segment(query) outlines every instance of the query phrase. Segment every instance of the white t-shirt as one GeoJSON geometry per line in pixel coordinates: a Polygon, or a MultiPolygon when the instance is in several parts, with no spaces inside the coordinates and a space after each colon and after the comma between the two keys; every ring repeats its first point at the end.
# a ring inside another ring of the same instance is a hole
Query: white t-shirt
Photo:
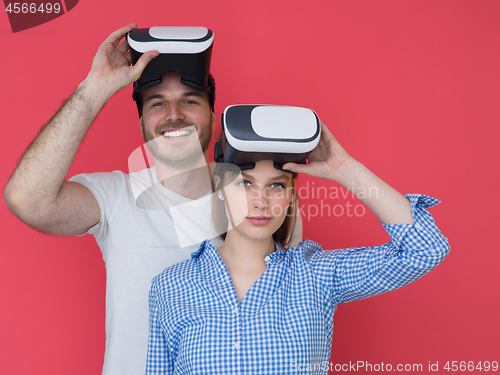
{"type": "MultiPolygon", "coordinates": [[[[189,258],[191,253],[198,250],[200,243],[206,239],[214,238],[213,243],[219,247],[221,243],[211,225],[211,191],[198,200],[188,199],[167,189],[158,182],[155,167],[128,174],[118,171],[102,173],[82,174],[72,177],[70,181],[81,183],[93,193],[100,207],[100,222],[86,232],[94,236],[102,252],[106,267],[106,342],[103,375],[144,375],[146,367],[149,329],[149,303],[148,298],[152,279],[166,268],[189,258]]],[[[299,215],[296,225],[292,243],[296,245],[302,239],[302,223],[299,215]]]]}
{"type": "Polygon", "coordinates": [[[144,375],[147,353],[149,324],[148,295],[152,279],[166,268],[189,258],[190,254],[198,249],[200,241],[214,236],[211,227],[206,225],[210,222],[210,193],[196,202],[174,193],[159,184],[154,167],[136,173],[126,174],[120,171],[105,173],[82,174],[72,177],[71,181],[83,184],[93,193],[100,207],[100,222],[87,232],[94,236],[102,252],[106,267],[106,349],[102,375],[144,375]],[[189,212],[197,212],[193,217],[189,212]]]}

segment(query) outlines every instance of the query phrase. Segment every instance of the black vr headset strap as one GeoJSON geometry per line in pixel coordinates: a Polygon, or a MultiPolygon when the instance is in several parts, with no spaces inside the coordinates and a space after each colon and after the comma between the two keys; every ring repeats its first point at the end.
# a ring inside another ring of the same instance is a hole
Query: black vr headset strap
{"type": "Polygon", "coordinates": [[[203,92],[211,91],[207,81],[205,86],[203,86],[194,82],[194,78],[197,78],[195,77],[191,77],[181,76],[181,83],[188,87],[189,87],[198,91],[203,92]],[[188,79],[191,78],[193,79],[188,79]]]}
{"type": "MultiPolygon", "coordinates": [[[[216,142],[214,146],[214,160],[216,163],[223,164],[223,169],[231,169],[227,167],[233,164],[226,164],[225,161],[222,146],[222,141],[220,142],[216,142]]],[[[255,168],[255,162],[248,162],[250,163],[239,164],[235,164],[236,168],[234,169],[246,170],[255,168]]],[[[283,170],[282,167],[285,164],[274,161],[273,163],[275,168],[283,171],[289,173],[295,173],[288,170],[283,170]]],[[[307,164],[307,159],[302,163],[303,164],[307,164]]]]}
{"type": "MultiPolygon", "coordinates": [[[[142,92],[152,87],[162,83],[162,76],[158,76],[158,78],[150,81],[146,84],[141,85],[140,90],[137,89],[137,81],[133,83],[133,88],[132,99],[136,102],[138,109],[139,115],[142,113],[141,108],[139,108],[140,102],[139,104],[138,100],[142,92]]],[[[211,92],[213,87],[207,86],[201,86],[191,81],[185,80],[181,75],[181,83],[186,86],[201,92],[211,92]]]]}
{"type": "MultiPolygon", "coordinates": [[[[286,170],[282,169],[282,168],[285,163],[282,163],[274,162],[274,167],[279,170],[292,174],[296,172],[289,171],[291,170],[286,170]]],[[[307,158],[306,160],[300,164],[307,164],[307,158]]]]}
{"type": "Polygon", "coordinates": [[[214,146],[214,161],[217,163],[224,163],[224,157],[222,147],[222,142],[216,142],[214,146]]]}

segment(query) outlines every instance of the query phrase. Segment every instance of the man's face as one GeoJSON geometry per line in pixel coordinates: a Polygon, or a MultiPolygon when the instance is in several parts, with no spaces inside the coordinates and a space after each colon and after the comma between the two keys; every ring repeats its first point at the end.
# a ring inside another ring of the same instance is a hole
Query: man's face
{"type": "Polygon", "coordinates": [[[180,82],[180,76],[174,72],[169,72],[163,75],[163,82],[143,92],[143,109],[140,124],[142,134],[156,160],[176,168],[187,168],[200,158],[200,145],[203,153],[205,154],[209,144],[212,132],[215,126],[215,116],[210,107],[207,93],[197,91],[186,86],[180,82]]]}

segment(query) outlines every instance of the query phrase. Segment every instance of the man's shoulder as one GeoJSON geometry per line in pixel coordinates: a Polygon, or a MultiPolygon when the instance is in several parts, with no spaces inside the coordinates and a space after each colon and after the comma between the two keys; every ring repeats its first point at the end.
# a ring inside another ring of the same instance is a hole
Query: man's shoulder
{"type": "Polygon", "coordinates": [[[78,176],[85,176],[107,178],[111,179],[116,178],[128,178],[130,177],[143,179],[148,178],[146,179],[150,180],[150,176],[155,176],[155,166],[131,172],[125,172],[121,170],[117,170],[102,172],[80,173],[72,177],[72,179],[78,176]]]}
{"type": "Polygon", "coordinates": [[[81,183],[85,185],[89,183],[99,185],[106,187],[115,186],[126,186],[128,185],[135,186],[140,190],[144,190],[148,187],[152,186],[155,182],[155,176],[153,168],[150,168],[130,173],[126,173],[120,170],[116,170],[111,172],[104,172],[82,173],[71,177],[69,181],[81,183]]]}
{"type": "Polygon", "coordinates": [[[82,173],[75,175],[68,180],[73,181],[79,182],[83,180],[92,181],[115,181],[124,180],[127,178],[128,174],[120,170],[117,170],[109,172],[100,172],[82,173]]]}

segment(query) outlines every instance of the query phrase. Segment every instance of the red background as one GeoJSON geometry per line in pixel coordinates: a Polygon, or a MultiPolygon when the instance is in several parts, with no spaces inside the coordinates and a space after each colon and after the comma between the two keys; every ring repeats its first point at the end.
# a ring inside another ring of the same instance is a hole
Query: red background
{"type": "MultiPolygon", "coordinates": [[[[0,149],[2,190],[26,146],[86,75],[99,44],[116,28],[135,21],[142,27],[161,25],[207,26],[215,32],[212,68],[218,87],[216,106],[217,118],[227,105],[242,103],[274,103],[313,108],[349,153],[401,192],[426,193],[443,201],[430,210],[453,248],[448,258],[432,273],[402,290],[339,307],[335,317],[332,363],[343,364],[362,360],[372,364],[422,364],[426,373],[429,363],[439,362],[440,374],[446,361],[500,361],[499,275],[500,254],[494,237],[498,230],[498,157],[494,149],[499,140],[500,106],[500,1],[480,1],[355,1],[198,1],[111,1],[82,0],[70,13],[35,28],[12,34],[6,13],[0,13],[2,135],[0,149]]],[[[105,270],[100,251],[92,237],[54,237],[39,233],[20,222],[0,201],[0,374],[100,374],[104,351],[105,270]]],[[[126,170],[128,155],[142,143],[130,87],[115,95],[108,103],[89,132],[67,176],[83,172],[126,170]]],[[[359,217],[312,217],[304,220],[304,237],[316,240],[326,249],[384,243],[389,239],[372,213],[359,217]]],[[[335,183],[301,176],[300,185],[333,187],[335,183]]],[[[302,201],[306,206],[320,203],[311,198],[302,201]]]]}

